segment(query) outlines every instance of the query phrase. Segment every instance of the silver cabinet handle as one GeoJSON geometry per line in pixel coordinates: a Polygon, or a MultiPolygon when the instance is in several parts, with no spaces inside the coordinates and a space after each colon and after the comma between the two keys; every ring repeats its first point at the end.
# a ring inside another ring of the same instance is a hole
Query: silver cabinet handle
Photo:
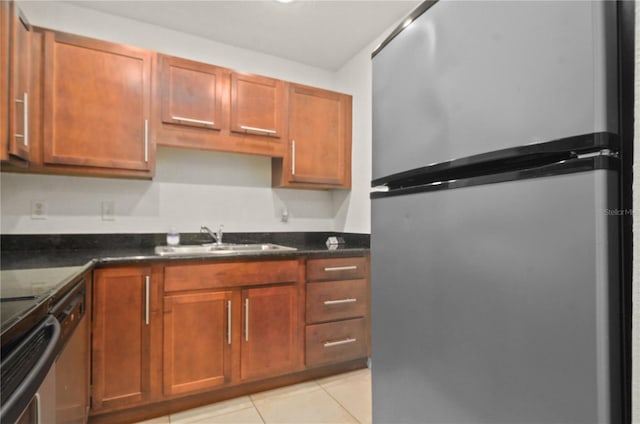
{"type": "Polygon", "coordinates": [[[356,265],[352,265],[350,266],[330,267],[325,267],[324,270],[326,272],[335,272],[339,271],[356,270],[357,268],[357,266],[356,265]]]}
{"type": "Polygon", "coordinates": [[[249,300],[247,297],[245,300],[245,341],[249,341],[249,300]]]}
{"type": "Polygon", "coordinates": [[[29,122],[28,115],[28,93],[25,92],[23,95],[23,100],[24,104],[23,107],[24,128],[23,130],[24,136],[23,140],[24,146],[28,146],[28,142],[29,136],[28,131],[29,127],[28,120],[29,122]]]}
{"type": "Polygon", "coordinates": [[[232,322],[231,324],[232,314],[232,301],[228,299],[227,304],[227,341],[230,346],[231,344],[231,330],[232,322]]]}
{"type": "Polygon", "coordinates": [[[326,305],[332,305],[339,304],[352,303],[357,302],[357,299],[355,298],[344,298],[346,299],[334,300],[328,300],[323,302],[325,306],[326,305]]]}
{"type": "Polygon", "coordinates": [[[150,306],[150,276],[145,276],[145,325],[149,325],[150,321],[149,316],[150,310],[149,312],[150,306]]]}
{"type": "Polygon", "coordinates": [[[250,131],[266,133],[266,134],[271,135],[276,134],[277,131],[273,130],[256,127],[245,126],[241,125],[240,128],[246,131],[250,131]]]}
{"type": "Polygon", "coordinates": [[[23,104],[23,134],[16,133],[15,136],[17,138],[22,138],[24,146],[28,146],[28,93],[24,92],[22,99],[16,99],[15,102],[23,104]]]}
{"type": "Polygon", "coordinates": [[[180,121],[199,124],[213,126],[216,124],[212,121],[203,120],[187,118],[178,116],[171,116],[171,119],[175,120],[180,121]]]}
{"type": "Polygon", "coordinates": [[[292,158],[291,163],[291,174],[294,175],[295,175],[295,167],[296,157],[295,140],[292,140],[291,147],[292,155],[291,153],[292,158]]]}
{"type": "Polygon", "coordinates": [[[144,161],[148,163],[148,121],[149,120],[145,119],[144,124],[144,161]]]}
{"type": "Polygon", "coordinates": [[[348,338],[343,340],[332,342],[325,342],[324,345],[325,348],[330,347],[342,345],[356,342],[356,339],[354,338],[348,338]]]}

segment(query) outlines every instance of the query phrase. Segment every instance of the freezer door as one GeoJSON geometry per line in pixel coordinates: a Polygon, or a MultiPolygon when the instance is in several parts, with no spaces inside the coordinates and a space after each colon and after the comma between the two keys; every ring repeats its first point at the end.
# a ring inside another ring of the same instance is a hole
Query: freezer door
{"type": "Polygon", "coordinates": [[[375,423],[574,424],[618,423],[619,415],[618,257],[617,250],[618,212],[615,208],[616,172],[599,170],[588,172],[384,198],[372,199],[372,339],[373,419],[375,423]]]}
{"type": "Polygon", "coordinates": [[[423,166],[494,150],[553,140],[568,136],[602,131],[617,132],[617,114],[615,1],[438,1],[372,58],[373,76],[373,179],[423,166]]]}

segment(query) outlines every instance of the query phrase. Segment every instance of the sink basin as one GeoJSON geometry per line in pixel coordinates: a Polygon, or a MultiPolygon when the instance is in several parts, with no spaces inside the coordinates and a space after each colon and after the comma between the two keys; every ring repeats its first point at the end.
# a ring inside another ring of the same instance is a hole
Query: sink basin
{"type": "Polygon", "coordinates": [[[167,246],[156,246],[155,253],[162,256],[196,255],[200,254],[205,255],[219,255],[245,253],[247,254],[263,252],[290,251],[298,250],[296,248],[268,243],[248,244],[243,244],[223,243],[221,244],[191,245],[167,246]]]}

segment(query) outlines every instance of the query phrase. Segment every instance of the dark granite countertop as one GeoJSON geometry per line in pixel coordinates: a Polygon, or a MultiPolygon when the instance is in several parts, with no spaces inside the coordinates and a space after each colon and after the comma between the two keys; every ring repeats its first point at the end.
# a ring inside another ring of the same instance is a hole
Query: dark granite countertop
{"type": "MultiPolygon", "coordinates": [[[[223,240],[228,243],[272,243],[296,248],[296,251],[268,251],[248,254],[240,252],[232,254],[218,255],[206,255],[200,254],[172,256],[159,256],[154,251],[155,245],[166,245],[165,234],[124,234],[60,235],[1,235],[0,268],[1,270],[83,266],[90,262],[97,266],[158,261],[165,262],[191,260],[203,261],[226,260],[233,258],[288,257],[304,256],[311,257],[333,257],[368,254],[369,250],[369,234],[321,232],[296,232],[294,233],[225,233],[223,240]],[[334,249],[328,249],[325,243],[329,236],[341,237],[345,242],[334,249]]],[[[181,234],[181,244],[186,245],[207,243],[211,241],[207,235],[198,233],[181,234]]]]}
{"type": "Polygon", "coordinates": [[[64,297],[68,290],[76,285],[93,266],[94,262],[90,261],[83,265],[73,266],[4,270],[0,271],[0,331],[3,349],[6,344],[18,339],[46,316],[57,302],[64,297]]]}
{"type": "MultiPolygon", "coordinates": [[[[199,255],[159,256],[154,251],[155,245],[166,245],[166,234],[94,234],[72,235],[1,235],[0,266],[2,276],[0,298],[8,298],[16,295],[12,291],[21,284],[32,286],[35,274],[40,284],[46,284],[48,289],[37,294],[30,299],[13,299],[11,307],[3,303],[3,309],[7,311],[0,324],[0,329],[3,346],[9,335],[15,339],[15,326],[26,327],[21,323],[28,322],[35,324],[46,314],[58,293],[62,292],[78,277],[96,267],[136,263],[185,261],[204,262],[273,257],[293,257],[304,256],[312,258],[358,256],[369,253],[369,234],[315,232],[298,232],[294,233],[228,233],[224,235],[224,243],[272,243],[297,248],[295,251],[268,251],[256,253],[237,253],[221,255],[199,255]],[[325,243],[329,236],[339,237],[345,242],[334,249],[328,249],[325,243]]],[[[211,242],[207,235],[198,233],[181,234],[181,244],[186,245],[211,242]]]]}

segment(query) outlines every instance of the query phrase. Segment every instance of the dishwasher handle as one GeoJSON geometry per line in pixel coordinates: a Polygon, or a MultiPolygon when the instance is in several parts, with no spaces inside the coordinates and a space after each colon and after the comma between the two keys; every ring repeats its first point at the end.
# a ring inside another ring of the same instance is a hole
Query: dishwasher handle
{"type": "Polygon", "coordinates": [[[20,416],[35,396],[53,364],[58,353],[60,342],[61,327],[57,319],[53,315],[48,315],[15,347],[3,358],[0,364],[0,422],[16,422],[20,416]]]}

